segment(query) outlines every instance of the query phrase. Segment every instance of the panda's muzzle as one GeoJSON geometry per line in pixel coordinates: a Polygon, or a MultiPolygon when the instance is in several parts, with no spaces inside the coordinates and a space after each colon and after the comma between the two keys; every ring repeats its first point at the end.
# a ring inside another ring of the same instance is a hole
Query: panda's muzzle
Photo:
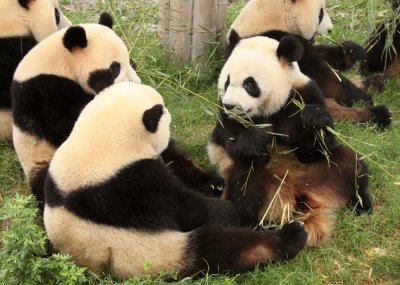
{"type": "Polygon", "coordinates": [[[229,111],[234,109],[236,105],[226,104],[222,104],[224,109],[228,110],[229,111]]]}

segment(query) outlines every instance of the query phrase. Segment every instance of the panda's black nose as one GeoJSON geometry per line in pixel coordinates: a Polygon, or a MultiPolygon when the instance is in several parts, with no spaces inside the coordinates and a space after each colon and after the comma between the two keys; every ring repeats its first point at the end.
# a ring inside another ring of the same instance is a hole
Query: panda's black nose
{"type": "Polygon", "coordinates": [[[224,104],[223,103],[223,107],[227,110],[232,110],[235,106],[236,105],[224,104]]]}
{"type": "Polygon", "coordinates": [[[332,29],[328,29],[327,32],[330,33],[332,32],[332,29]]]}

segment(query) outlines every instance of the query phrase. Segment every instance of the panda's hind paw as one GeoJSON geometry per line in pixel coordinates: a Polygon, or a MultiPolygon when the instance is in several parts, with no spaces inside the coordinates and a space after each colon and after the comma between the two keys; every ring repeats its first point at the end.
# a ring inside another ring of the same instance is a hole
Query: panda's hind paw
{"type": "Polygon", "coordinates": [[[308,236],[304,223],[297,220],[292,221],[292,222],[285,224],[279,232],[282,238],[283,242],[283,248],[282,253],[286,254],[286,258],[290,258],[296,255],[306,244],[308,236]]]}

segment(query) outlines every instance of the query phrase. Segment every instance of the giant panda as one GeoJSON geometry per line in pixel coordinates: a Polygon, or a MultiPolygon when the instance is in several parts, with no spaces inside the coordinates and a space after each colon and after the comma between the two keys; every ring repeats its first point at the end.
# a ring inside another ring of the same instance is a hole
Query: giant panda
{"type": "MultiPolygon", "coordinates": [[[[16,152],[32,191],[38,199],[40,208],[43,209],[43,189],[44,177],[48,163],[57,148],[63,143],[70,133],[76,120],[84,106],[94,98],[96,94],[113,83],[123,81],[142,82],[131,66],[128,51],[122,40],[112,30],[112,19],[108,13],[102,13],[99,24],[85,24],[73,26],[53,34],[40,43],[28,53],[18,66],[12,84],[12,99],[14,124],[13,129],[13,141],[16,152]]],[[[171,139],[169,146],[163,153],[163,159],[170,167],[172,171],[181,178],[184,183],[208,195],[213,195],[216,188],[223,184],[223,180],[218,176],[205,170],[180,152],[171,139]]],[[[215,191],[217,195],[221,191],[215,191]]]]}
{"type": "Polygon", "coordinates": [[[31,48],[46,37],[54,32],[71,24],[67,18],[62,13],[56,0],[41,0],[37,1],[29,0],[4,0],[0,2],[0,139],[11,139],[12,135],[12,120],[11,109],[10,88],[14,72],[18,64],[31,48]]]}
{"type": "Polygon", "coordinates": [[[286,225],[279,231],[262,232],[235,226],[238,220],[236,211],[231,203],[217,198],[208,198],[186,187],[173,175],[158,157],[166,149],[170,139],[169,127],[171,118],[160,94],[150,87],[129,82],[113,84],[101,92],[82,111],[68,139],[59,147],[50,163],[45,185],[44,223],[47,235],[55,251],[70,255],[75,262],[95,272],[111,271],[116,277],[123,278],[132,276],[155,275],[161,271],[176,271],[181,276],[187,276],[202,271],[212,273],[227,271],[237,273],[253,267],[260,263],[285,260],[296,255],[306,242],[307,234],[301,222],[295,221],[286,225]]]}
{"type": "Polygon", "coordinates": [[[394,12],[392,13],[393,17],[389,19],[386,23],[383,21],[378,25],[367,41],[365,48],[367,52],[365,60],[361,65],[361,70],[363,74],[368,74],[376,72],[384,73],[389,76],[400,76],[400,60],[398,55],[400,51],[400,20],[398,17],[400,10],[400,0],[391,0],[392,7],[394,12]],[[388,38],[392,38],[390,43],[387,42],[388,38]],[[387,22],[390,23],[388,27],[387,22]],[[393,47],[387,47],[391,45],[393,47]]]}
{"type": "Polygon", "coordinates": [[[135,71],[130,65],[128,50],[123,42],[114,32],[111,28],[112,20],[108,14],[102,13],[99,24],[85,24],[72,26],[54,33],[35,46],[23,59],[19,64],[15,72],[11,89],[13,124],[13,144],[25,175],[33,192],[37,197],[39,201],[43,201],[43,179],[48,163],[56,149],[68,136],[79,114],[85,105],[94,98],[95,94],[115,82],[130,80],[139,83],[141,82],[135,71]]]}
{"type": "Polygon", "coordinates": [[[235,205],[240,215],[242,224],[254,226],[259,224],[271,204],[266,220],[280,221],[288,212],[294,217],[303,221],[308,232],[307,246],[318,246],[330,239],[334,225],[334,211],[340,207],[353,203],[357,212],[368,212],[372,210],[371,200],[367,192],[368,180],[368,168],[355,151],[337,143],[333,134],[327,131],[327,127],[332,127],[333,122],[325,107],[323,95],[317,84],[301,72],[298,65],[295,61],[301,58],[302,45],[298,38],[293,36],[284,36],[280,42],[267,37],[254,37],[242,40],[233,51],[221,71],[218,84],[219,98],[221,106],[220,117],[212,133],[208,148],[210,161],[217,166],[226,184],[221,198],[229,200],[235,205]]]}
{"type": "Polygon", "coordinates": [[[385,105],[373,106],[371,97],[364,90],[359,88],[346,78],[334,70],[344,71],[353,66],[356,61],[364,59],[365,53],[362,47],[350,41],[343,42],[342,46],[314,45],[313,41],[316,34],[324,34],[332,31],[332,23],[326,11],[325,0],[284,0],[280,1],[270,0],[250,0],[244,7],[230,27],[227,37],[226,57],[227,58],[240,39],[258,35],[262,35],[279,40],[287,34],[295,34],[302,43],[304,50],[303,56],[298,62],[302,72],[317,82],[327,100],[327,108],[336,120],[350,119],[354,122],[366,122],[371,121],[381,128],[387,127],[391,122],[391,113],[385,105]],[[356,101],[362,101],[369,105],[367,108],[348,109],[356,101]]]}

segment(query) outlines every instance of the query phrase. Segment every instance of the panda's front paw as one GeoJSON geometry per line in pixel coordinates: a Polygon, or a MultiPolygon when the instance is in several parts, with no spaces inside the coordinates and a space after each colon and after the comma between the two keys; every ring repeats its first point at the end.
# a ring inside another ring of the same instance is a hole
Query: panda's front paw
{"type": "Polygon", "coordinates": [[[224,188],[225,182],[223,178],[217,175],[212,175],[205,181],[204,181],[200,187],[202,188],[202,192],[206,194],[211,194],[211,196],[220,197],[224,188]]]}
{"type": "Polygon", "coordinates": [[[310,105],[305,105],[301,113],[301,118],[303,126],[308,129],[320,129],[324,127],[325,126],[331,126],[333,125],[333,121],[331,117],[327,111],[323,106],[316,104],[308,104],[310,105]]]}
{"type": "Polygon", "coordinates": [[[346,41],[342,43],[343,48],[345,51],[351,58],[354,62],[364,60],[366,56],[366,53],[363,47],[354,42],[350,41],[346,41]]]}

